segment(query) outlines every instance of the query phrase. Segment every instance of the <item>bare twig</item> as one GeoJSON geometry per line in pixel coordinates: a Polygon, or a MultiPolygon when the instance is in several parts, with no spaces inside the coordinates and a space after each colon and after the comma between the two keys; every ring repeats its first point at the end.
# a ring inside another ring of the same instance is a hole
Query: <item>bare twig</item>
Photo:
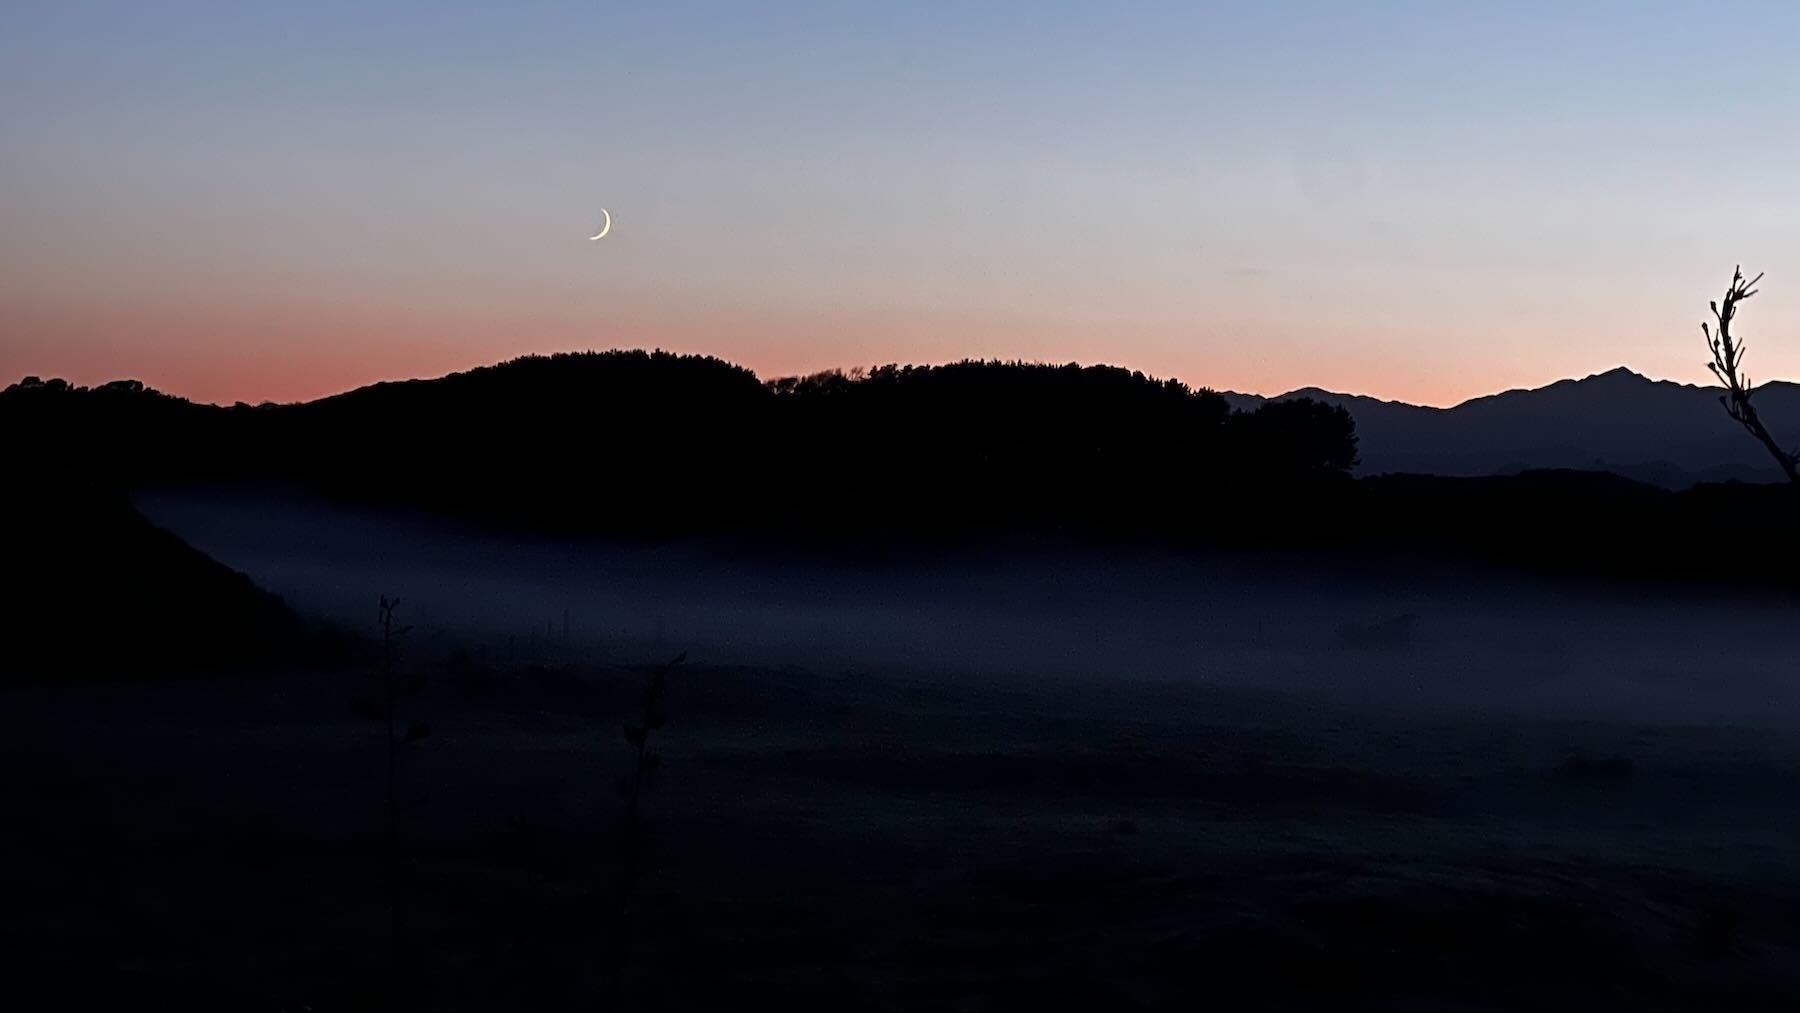
{"type": "MultiPolygon", "coordinates": [[[[401,600],[397,597],[390,599],[383,595],[379,601],[378,621],[382,632],[383,677],[386,700],[386,869],[389,886],[390,914],[390,966],[392,997],[396,1005],[401,1001],[400,982],[401,947],[403,932],[403,915],[397,785],[398,750],[403,741],[397,733],[397,702],[398,690],[393,661],[393,641],[411,632],[412,625],[396,625],[396,612],[401,600]]],[[[423,736],[409,728],[407,742],[423,736]]]]}
{"type": "Polygon", "coordinates": [[[1752,400],[1756,387],[1742,369],[1746,347],[1730,330],[1740,302],[1756,294],[1756,286],[1763,277],[1762,273],[1746,281],[1740,268],[1734,268],[1734,275],[1722,301],[1709,303],[1715,323],[1701,325],[1713,357],[1707,368],[1725,385],[1725,393],[1719,397],[1729,416],[1759,441],[1777,462],[1790,482],[1800,484],[1800,454],[1782,449],[1761,421],[1752,400]]]}
{"type": "Polygon", "coordinates": [[[621,1008],[623,1003],[623,976],[630,919],[630,905],[640,863],[642,847],[641,801],[644,787],[653,780],[660,765],[660,755],[649,744],[650,733],[668,723],[664,698],[668,677],[686,662],[687,652],[681,652],[668,662],[652,670],[646,685],[640,712],[628,718],[623,727],[623,736],[635,755],[632,770],[620,785],[626,804],[621,837],[621,860],[617,902],[614,909],[612,1008],[621,1008]]]}

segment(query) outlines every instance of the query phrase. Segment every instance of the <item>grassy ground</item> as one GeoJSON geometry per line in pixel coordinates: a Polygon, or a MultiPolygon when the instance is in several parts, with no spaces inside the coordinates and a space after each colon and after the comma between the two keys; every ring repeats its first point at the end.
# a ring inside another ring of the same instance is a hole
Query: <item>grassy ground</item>
{"type": "MultiPolygon", "coordinates": [[[[1063,680],[1003,689],[962,679],[700,666],[676,679],[662,780],[648,794],[648,864],[629,907],[621,1000],[631,1009],[1150,1009],[1219,1001],[1234,1009],[1792,1009],[1800,998],[1794,852],[1800,754],[1787,738],[1743,729],[1386,716],[1271,694],[1146,685],[1087,688],[1063,680]]],[[[434,665],[405,707],[435,730],[403,755],[403,966],[390,966],[379,723],[369,715],[372,686],[350,674],[11,689],[1,705],[0,958],[24,1008],[335,1010],[395,1008],[393,987],[422,1010],[599,1009],[611,1005],[619,796],[628,754],[618,726],[643,674],[621,669],[495,671],[434,665]]]]}

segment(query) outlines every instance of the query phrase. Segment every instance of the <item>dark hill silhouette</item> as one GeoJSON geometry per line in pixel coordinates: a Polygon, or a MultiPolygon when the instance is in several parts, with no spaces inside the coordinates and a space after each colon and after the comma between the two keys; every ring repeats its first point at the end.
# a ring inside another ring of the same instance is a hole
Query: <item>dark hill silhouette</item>
{"type": "Polygon", "coordinates": [[[0,646],[0,669],[7,679],[48,672],[76,671],[89,675],[124,677],[175,668],[188,672],[218,667],[276,663],[317,647],[279,599],[255,587],[247,577],[220,564],[139,516],[119,494],[81,483],[67,481],[12,490],[0,505],[0,538],[7,562],[6,643],[0,646]]]}
{"type": "Polygon", "coordinates": [[[45,434],[36,448],[40,468],[74,460],[129,483],[251,478],[303,484],[339,497],[558,530],[667,536],[779,530],[924,533],[1101,529],[1148,531],[1188,528],[1226,506],[1298,487],[1343,481],[1356,456],[1354,427],[1340,410],[1300,401],[1234,414],[1220,396],[1114,367],[975,362],[759,381],[751,372],[716,359],[636,350],[526,358],[436,379],[379,384],[306,404],[225,409],[192,405],[133,385],[90,390],[31,381],[0,392],[0,425],[45,434]]]}
{"type": "Polygon", "coordinates": [[[304,481],[346,498],[419,507],[555,528],[686,530],[714,513],[723,490],[748,490],[766,466],[772,422],[770,394],[752,372],[713,358],[632,352],[526,357],[437,379],[378,384],[309,403],[278,408],[259,419],[258,439],[281,460],[261,462],[270,478],[304,481]]]}
{"type": "Polygon", "coordinates": [[[23,476],[37,476],[31,485],[41,488],[55,483],[122,482],[198,479],[214,476],[233,455],[223,442],[230,430],[221,423],[233,410],[193,403],[155,390],[133,380],[122,380],[90,388],[76,387],[60,379],[27,378],[0,393],[0,433],[7,434],[12,466],[23,476]]]}
{"type": "MultiPolygon", "coordinates": [[[[725,537],[863,551],[971,537],[1055,536],[1150,539],[1169,546],[1359,554],[1379,561],[1407,553],[1629,579],[1748,580],[1728,558],[1671,548],[1749,517],[1790,517],[1795,504],[1786,486],[1703,485],[1682,492],[1590,469],[1532,467],[1546,456],[1589,464],[1588,439],[1677,443],[1684,425],[1728,463],[1752,452],[1705,389],[1654,383],[1621,371],[1436,409],[1333,396],[1238,400],[1119,368],[978,361],[763,380],[718,359],[636,351],[531,357],[437,379],[378,384],[303,405],[195,406],[127,382],[91,390],[35,381],[0,391],[0,428],[31,433],[16,467],[38,487],[101,475],[112,489],[152,484],[256,481],[298,486],[352,502],[406,508],[555,533],[658,538],[725,537]],[[1503,477],[1349,476],[1361,439],[1387,442],[1367,470],[1394,469],[1396,443],[1425,459],[1513,474],[1503,477]],[[1678,407],[1669,420],[1628,422],[1665,398],[1678,407]]],[[[1800,561],[1800,540],[1786,522],[1766,525],[1764,582],[1784,586],[1800,561]]]]}
{"type": "MultiPolygon", "coordinates": [[[[1759,447],[1748,443],[1717,402],[1722,389],[1651,380],[1622,367],[1582,379],[1565,379],[1537,389],[1513,390],[1473,399],[1443,410],[1309,388],[1270,399],[1230,393],[1226,397],[1237,408],[1302,397],[1345,408],[1356,420],[1363,474],[1409,472],[1457,476],[1503,474],[1532,469],[1584,469],[1609,471],[1672,489],[1704,481],[1775,481],[1782,476],[1759,447]]],[[[1800,385],[1776,381],[1759,389],[1758,403],[1776,433],[1791,432],[1800,442],[1800,385]]]]}

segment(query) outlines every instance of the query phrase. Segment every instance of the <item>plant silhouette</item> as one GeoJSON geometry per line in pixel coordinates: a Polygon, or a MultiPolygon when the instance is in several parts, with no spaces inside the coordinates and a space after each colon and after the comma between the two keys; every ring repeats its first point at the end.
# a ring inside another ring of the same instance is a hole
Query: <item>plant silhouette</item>
{"type": "Polygon", "coordinates": [[[407,887],[401,837],[401,809],[398,781],[400,751],[404,746],[420,741],[429,735],[429,724],[414,721],[401,731],[398,714],[401,687],[395,664],[395,643],[413,632],[413,626],[399,623],[396,616],[401,600],[381,595],[378,604],[378,625],[380,629],[385,731],[385,803],[384,870],[389,892],[389,959],[391,1004],[397,1009],[407,1006],[403,969],[407,958],[405,944],[407,887]]]}
{"type": "Polygon", "coordinates": [[[1747,280],[1737,266],[1722,300],[1709,303],[1714,319],[1712,326],[1703,321],[1701,325],[1712,355],[1708,368],[1727,388],[1720,401],[1731,418],[1737,422],[1769,452],[1790,482],[1800,484],[1800,452],[1783,449],[1763,423],[1752,399],[1757,388],[1742,370],[1745,348],[1741,339],[1732,333],[1731,329],[1740,303],[1756,294],[1763,273],[1747,280]]]}
{"type": "Polygon", "coordinates": [[[627,717],[622,726],[623,737],[632,751],[632,764],[629,772],[619,785],[625,802],[620,838],[620,864],[613,933],[613,1009],[622,1006],[624,970],[630,938],[632,900],[641,864],[643,835],[642,802],[644,790],[653,782],[661,766],[661,756],[650,743],[651,733],[668,724],[667,691],[669,677],[686,663],[687,653],[683,652],[649,671],[638,710],[627,717]]]}

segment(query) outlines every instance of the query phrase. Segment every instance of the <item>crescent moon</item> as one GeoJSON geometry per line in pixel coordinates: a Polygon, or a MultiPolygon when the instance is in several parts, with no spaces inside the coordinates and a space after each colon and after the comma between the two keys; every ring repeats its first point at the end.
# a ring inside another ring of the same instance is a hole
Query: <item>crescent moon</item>
{"type": "Polygon", "coordinates": [[[599,240],[607,236],[612,225],[612,220],[609,212],[602,208],[602,213],[604,217],[604,222],[602,227],[596,234],[589,237],[590,240],[599,240]]]}

